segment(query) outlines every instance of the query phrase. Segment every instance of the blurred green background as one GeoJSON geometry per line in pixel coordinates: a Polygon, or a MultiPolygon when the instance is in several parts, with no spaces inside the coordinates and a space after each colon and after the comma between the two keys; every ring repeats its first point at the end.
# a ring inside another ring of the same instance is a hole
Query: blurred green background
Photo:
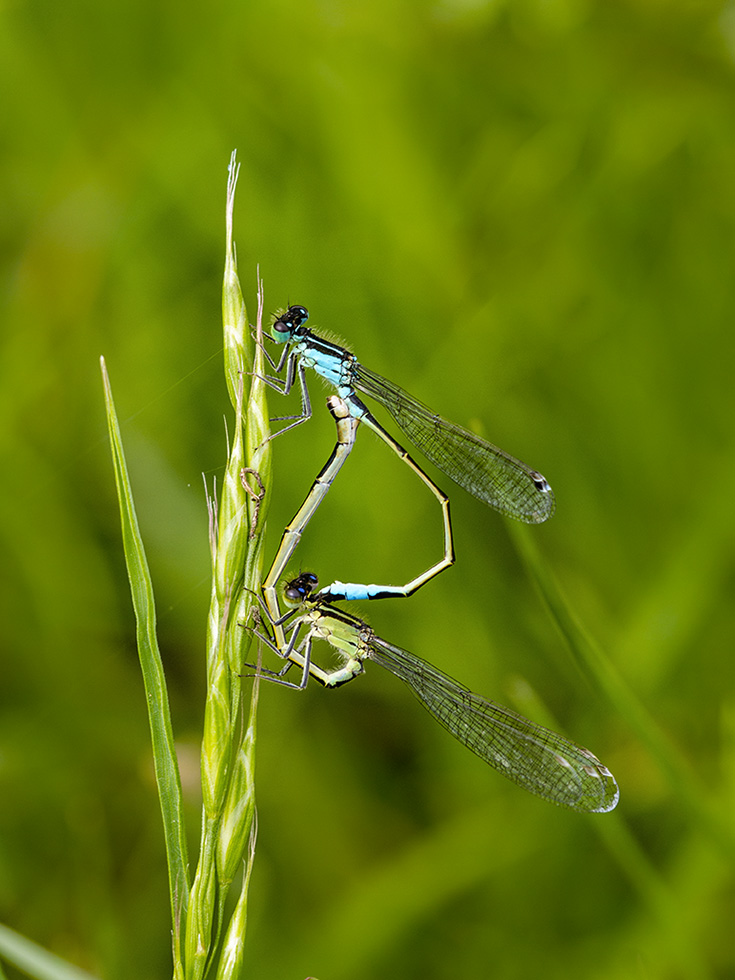
{"type": "MultiPolygon", "coordinates": [[[[538,801],[490,771],[434,724],[398,682],[375,669],[339,692],[262,690],[258,762],[259,841],[251,897],[247,953],[253,978],[402,978],[734,978],[735,817],[733,341],[735,226],[735,4],[701,0],[434,0],[150,2],[14,2],[3,4],[0,36],[2,209],[1,500],[0,920],[107,979],[170,975],[170,929],[163,844],[104,419],[98,357],[107,357],[159,605],[160,631],[189,806],[192,855],[198,838],[198,757],[209,564],[203,483],[223,474],[227,404],[220,354],[226,167],[233,146],[243,164],[235,213],[240,272],[252,319],[257,263],[265,280],[266,309],[303,302],[314,325],[349,343],[364,363],[544,472],[557,492],[558,514],[531,535],[581,621],[652,716],[694,781],[698,809],[644,743],[634,721],[576,668],[499,517],[451,485],[458,564],[411,600],[366,609],[377,633],[429,659],[482,692],[556,726],[600,755],[620,780],[621,803],[612,816],[582,817],[538,801]]],[[[326,579],[403,582],[441,554],[440,517],[435,503],[371,435],[366,433],[300,548],[299,562],[326,579]]],[[[269,554],[330,448],[334,435],[313,379],[314,420],[276,443],[269,554]]]]}

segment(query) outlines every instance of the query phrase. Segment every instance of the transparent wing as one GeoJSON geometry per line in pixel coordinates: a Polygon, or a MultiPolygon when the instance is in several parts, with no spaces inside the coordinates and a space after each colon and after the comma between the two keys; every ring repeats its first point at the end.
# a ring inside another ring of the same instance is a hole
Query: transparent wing
{"type": "Polygon", "coordinates": [[[496,770],[525,789],[554,803],[582,812],[607,812],[617,805],[619,792],[615,779],[606,767],[588,750],[508,709],[475,694],[427,662],[374,636],[368,644],[368,657],[403,680],[429,712],[458,740],[496,770]]]}
{"type": "Polygon", "coordinates": [[[415,446],[443,472],[466,490],[501,513],[528,523],[542,523],[554,513],[555,501],[550,485],[541,474],[478,436],[434,413],[417,399],[393,383],[355,362],[351,371],[354,387],[383,404],[415,446]]]}

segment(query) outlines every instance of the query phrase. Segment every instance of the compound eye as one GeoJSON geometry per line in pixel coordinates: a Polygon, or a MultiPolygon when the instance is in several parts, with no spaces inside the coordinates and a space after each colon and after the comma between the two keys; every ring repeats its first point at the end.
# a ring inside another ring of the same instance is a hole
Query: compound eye
{"type": "Polygon", "coordinates": [[[292,326],[293,328],[297,328],[307,321],[309,316],[308,310],[304,306],[298,305],[292,305],[285,312],[280,319],[292,326]]]}
{"type": "Polygon", "coordinates": [[[299,327],[305,323],[309,316],[308,311],[305,307],[298,305],[291,306],[274,321],[272,328],[274,339],[282,339],[290,338],[299,327]]]}
{"type": "Polygon", "coordinates": [[[286,312],[285,317],[290,324],[295,328],[299,327],[308,320],[309,314],[307,309],[300,305],[295,305],[288,308],[286,312]]]}
{"type": "Polygon", "coordinates": [[[313,573],[305,572],[287,584],[284,590],[284,597],[286,600],[297,601],[303,600],[307,598],[318,584],[318,579],[317,575],[313,573]]]}

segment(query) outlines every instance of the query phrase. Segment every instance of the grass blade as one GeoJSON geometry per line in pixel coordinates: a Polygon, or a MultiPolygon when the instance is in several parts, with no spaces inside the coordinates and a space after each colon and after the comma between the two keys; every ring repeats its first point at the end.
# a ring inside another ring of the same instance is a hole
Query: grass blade
{"type": "Polygon", "coordinates": [[[156,636],[156,613],[152,582],[138,523],[110,384],[105,362],[101,359],[107,418],[122,526],[123,543],[136,620],[137,643],[147,700],[155,772],[163,820],[171,899],[175,957],[175,963],[182,962],[176,952],[180,947],[180,926],[186,914],[189,893],[187,871],[188,857],[183,823],[181,783],[175,750],[165,678],[156,636]]]}
{"type": "MultiPolygon", "coordinates": [[[[8,927],[0,924],[0,955],[19,970],[37,980],[95,980],[92,974],[74,966],[8,927]]],[[[0,977],[6,976],[0,966],[0,977]]]]}

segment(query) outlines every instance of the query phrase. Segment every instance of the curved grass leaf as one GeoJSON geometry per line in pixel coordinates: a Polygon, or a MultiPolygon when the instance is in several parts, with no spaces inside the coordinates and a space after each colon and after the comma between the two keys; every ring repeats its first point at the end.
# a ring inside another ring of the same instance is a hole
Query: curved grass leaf
{"type": "Polygon", "coordinates": [[[136,514],[113,397],[104,359],[101,361],[108,425],[121,519],[124,549],[136,620],[137,645],[146,693],[155,772],[163,820],[174,928],[174,948],[179,946],[180,925],[186,913],[189,894],[187,871],[187,848],[183,823],[181,782],[175,750],[165,678],[156,636],[156,613],[152,582],[136,514]]]}

